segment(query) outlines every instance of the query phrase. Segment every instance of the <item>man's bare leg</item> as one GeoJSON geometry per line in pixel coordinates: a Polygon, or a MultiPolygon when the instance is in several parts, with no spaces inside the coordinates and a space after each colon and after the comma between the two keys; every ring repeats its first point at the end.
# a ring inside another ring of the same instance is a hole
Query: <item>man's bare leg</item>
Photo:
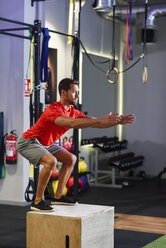
{"type": "Polygon", "coordinates": [[[55,195],[54,198],[59,199],[63,195],[64,191],[64,189],[69,178],[72,172],[72,171],[77,159],[76,156],[66,150],[64,150],[56,155],[56,157],[58,161],[63,163],[59,173],[59,178],[58,187],[55,195]]]}
{"type": "Polygon", "coordinates": [[[48,182],[53,169],[54,169],[57,164],[57,160],[54,156],[50,154],[46,154],[39,160],[39,164],[42,164],[44,166],[40,172],[39,174],[37,190],[36,194],[35,203],[36,204],[38,204],[42,199],[43,201],[44,192],[48,182]]]}

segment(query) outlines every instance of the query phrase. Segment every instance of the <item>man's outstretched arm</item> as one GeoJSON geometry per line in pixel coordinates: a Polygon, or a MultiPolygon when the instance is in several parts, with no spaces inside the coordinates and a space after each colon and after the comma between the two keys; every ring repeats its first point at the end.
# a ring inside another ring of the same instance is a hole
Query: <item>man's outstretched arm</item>
{"type": "Polygon", "coordinates": [[[110,113],[102,118],[98,118],[88,117],[75,119],[70,117],[62,116],[57,117],[54,121],[54,123],[60,126],[67,128],[90,128],[88,127],[97,128],[108,128],[114,126],[118,124],[124,124],[131,123],[134,121],[134,117],[127,119],[129,118],[124,118],[124,115],[123,118],[123,123],[121,123],[122,119],[122,117],[117,114],[112,114],[110,113]]]}

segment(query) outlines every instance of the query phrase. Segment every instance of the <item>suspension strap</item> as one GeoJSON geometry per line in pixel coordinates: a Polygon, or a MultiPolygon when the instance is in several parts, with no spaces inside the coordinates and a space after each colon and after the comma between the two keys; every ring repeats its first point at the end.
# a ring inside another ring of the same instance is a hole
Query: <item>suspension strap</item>
{"type": "Polygon", "coordinates": [[[112,24],[113,22],[112,30],[113,28],[112,41],[112,55],[113,57],[112,66],[108,69],[107,74],[107,79],[109,83],[113,84],[117,82],[119,76],[119,72],[117,68],[115,66],[115,9],[116,1],[114,0],[113,3],[113,20],[112,24]],[[115,80],[111,80],[109,76],[110,76],[110,72],[113,71],[117,74],[116,75],[115,80]]]}
{"type": "Polygon", "coordinates": [[[113,20],[112,25],[113,23],[112,27],[113,31],[112,38],[113,36],[112,41],[112,57],[113,55],[112,67],[115,67],[115,4],[114,2],[113,9],[113,20]]]}
{"type": "Polygon", "coordinates": [[[48,80],[48,43],[50,38],[49,33],[49,32],[48,28],[44,28],[43,35],[44,35],[43,39],[42,48],[41,60],[40,64],[41,76],[41,82],[47,82],[48,80]]]}

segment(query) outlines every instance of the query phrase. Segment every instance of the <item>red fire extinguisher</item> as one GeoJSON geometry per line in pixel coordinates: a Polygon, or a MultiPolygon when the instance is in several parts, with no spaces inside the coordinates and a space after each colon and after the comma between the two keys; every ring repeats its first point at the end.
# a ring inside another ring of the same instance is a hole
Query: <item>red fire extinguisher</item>
{"type": "Polygon", "coordinates": [[[6,163],[9,164],[16,164],[17,162],[17,152],[16,147],[17,135],[15,133],[16,130],[12,130],[10,133],[10,135],[6,134],[5,137],[5,142],[6,158],[6,163]]]}

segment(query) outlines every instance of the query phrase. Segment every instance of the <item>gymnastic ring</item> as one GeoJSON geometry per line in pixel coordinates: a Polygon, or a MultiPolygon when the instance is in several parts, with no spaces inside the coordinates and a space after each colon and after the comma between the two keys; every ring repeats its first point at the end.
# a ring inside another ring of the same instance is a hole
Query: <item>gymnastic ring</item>
{"type": "Polygon", "coordinates": [[[148,73],[147,72],[147,67],[145,67],[143,68],[143,72],[142,79],[144,84],[148,83],[147,82],[148,73]]]}
{"type": "Polygon", "coordinates": [[[110,67],[107,72],[107,79],[109,83],[113,84],[117,83],[117,81],[119,77],[119,70],[115,67],[110,67]],[[116,78],[113,82],[113,80],[110,80],[109,75],[112,70],[114,70],[116,73],[116,78]]]}

